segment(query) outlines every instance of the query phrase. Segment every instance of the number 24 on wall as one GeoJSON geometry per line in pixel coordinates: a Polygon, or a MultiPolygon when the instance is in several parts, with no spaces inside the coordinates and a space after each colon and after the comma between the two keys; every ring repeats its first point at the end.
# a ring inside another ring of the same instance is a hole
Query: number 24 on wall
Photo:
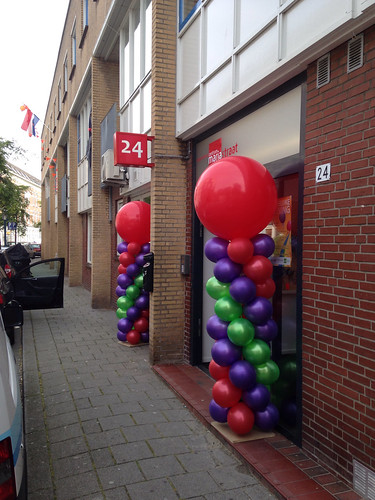
{"type": "Polygon", "coordinates": [[[331,168],[331,164],[327,162],[327,164],[320,165],[316,167],[316,183],[326,181],[330,179],[331,168]]]}
{"type": "Polygon", "coordinates": [[[153,167],[155,164],[148,161],[148,143],[155,138],[152,136],[148,136],[144,134],[127,133],[121,132],[116,132],[114,135],[114,164],[117,165],[131,166],[146,167],[153,167]]]}
{"type": "Polygon", "coordinates": [[[141,141],[136,142],[134,146],[132,148],[130,142],[127,140],[122,140],[121,142],[123,143],[125,147],[121,150],[122,153],[129,154],[136,153],[138,157],[138,158],[142,158],[143,150],[141,141]]]}

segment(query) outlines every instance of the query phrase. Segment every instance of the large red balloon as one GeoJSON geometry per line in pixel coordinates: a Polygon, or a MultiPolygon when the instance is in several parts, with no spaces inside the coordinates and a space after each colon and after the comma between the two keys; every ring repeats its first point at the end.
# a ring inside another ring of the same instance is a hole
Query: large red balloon
{"type": "Polygon", "coordinates": [[[117,214],[116,219],[116,230],[122,239],[127,242],[133,242],[142,245],[150,241],[150,205],[142,201],[133,201],[124,205],[117,214]]]}
{"type": "Polygon", "coordinates": [[[236,238],[252,238],[261,231],[271,220],[276,210],[277,196],[275,184],[271,175],[263,165],[255,160],[240,156],[233,156],[219,160],[205,170],[198,180],[195,190],[194,199],[195,209],[200,220],[207,229],[218,237],[229,240],[236,238]]]}
{"type": "Polygon", "coordinates": [[[212,394],[213,398],[217,404],[223,407],[229,407],[233,406],[238,403],[240,399],[242,394],[242,390],[231,383],[229,379],[223,378],[216,381],[212,389],[212,394]]]}
{"type": "Polygon", "coordinates": [[[227,421],[229,426],[236,434],[240,435],[244,435],[248,433],[252,430],[254,423],[255,418],[254,414],[250,408],[243,402],[239,402],[228,410],[227,421]]]}

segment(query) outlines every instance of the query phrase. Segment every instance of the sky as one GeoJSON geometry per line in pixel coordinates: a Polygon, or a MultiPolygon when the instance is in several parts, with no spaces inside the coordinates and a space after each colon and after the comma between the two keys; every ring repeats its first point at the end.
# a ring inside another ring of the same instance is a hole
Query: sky
{"type": "Polygon", "coordinates": [[[25,157],[8,157],[9,161],[26,172],[40,179],[41,175],[41,144],[40,137],[29,136],[21,127],[26,111],[21,112],[20,108],[24,103],[40,120],[36,128],[40,136],[45,115],[57,57],[69,2],[69,0],[12,0],[0,2],[0,135],[2,139],[14,141],[16,145],[22,147],[25,151],[25,157]]]}

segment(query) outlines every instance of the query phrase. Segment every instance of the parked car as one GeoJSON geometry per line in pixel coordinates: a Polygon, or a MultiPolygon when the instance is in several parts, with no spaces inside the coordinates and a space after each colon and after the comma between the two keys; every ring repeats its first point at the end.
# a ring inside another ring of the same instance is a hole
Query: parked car
{"type": "Polygon", "coordinates": [[[30,258],[33,259],[35,258],[35,253],[33,248],[30,243],[24,243],[23,246],[26,250],[28,253],[30,258]]]}
{"type": "Polygon", "coordinates": [[[23,420],[21,395],[17,368],[13,351],[6,333],[2,317],[0,316],[0,499],[18,499],[25,498],[26,483],[23,420]]]}
{"type": "Polygon", "coordinates": [[[63,307],[63,292],[65,260],[60,258],[41,260],[32,264],[28,254],[22,246],[14,245],[0,255],[0,309],[6,331],[12,344],[14,340],[14,328],[23,325],[23,310],[59,308],[63,307]]]}
{"type": "Polygon", "coordinates": [[[37,243],[30,243],[30,245],[32,249],[34,252],[34,256],[37,257],[41,257],[41,244],[37,243]]]}

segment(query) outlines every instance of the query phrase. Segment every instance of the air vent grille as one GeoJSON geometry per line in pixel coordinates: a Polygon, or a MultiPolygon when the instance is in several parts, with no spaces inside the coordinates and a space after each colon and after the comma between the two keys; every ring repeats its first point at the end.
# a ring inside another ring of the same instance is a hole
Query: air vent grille
{"type": "Polygon", "coordinates": [[[327,54],[319,59],[318,58],[317,65],[317,88],[319,88],[329,83],[330,81],[330,54],[327,54]]]}
{"type": "Polygon", "coordinates": [[[348,44],[347,67],[347,72],[349,73],[363,66],[363,33],[362,35],[357,36],[349,41],[348,44]]]}
{"type": "Polygon", "coordinates": [[[353,486],[355,491],[362,496],[365,500],[370,500],[375,498],[375,473],[354,459],[353,462],[353,486]]]}

